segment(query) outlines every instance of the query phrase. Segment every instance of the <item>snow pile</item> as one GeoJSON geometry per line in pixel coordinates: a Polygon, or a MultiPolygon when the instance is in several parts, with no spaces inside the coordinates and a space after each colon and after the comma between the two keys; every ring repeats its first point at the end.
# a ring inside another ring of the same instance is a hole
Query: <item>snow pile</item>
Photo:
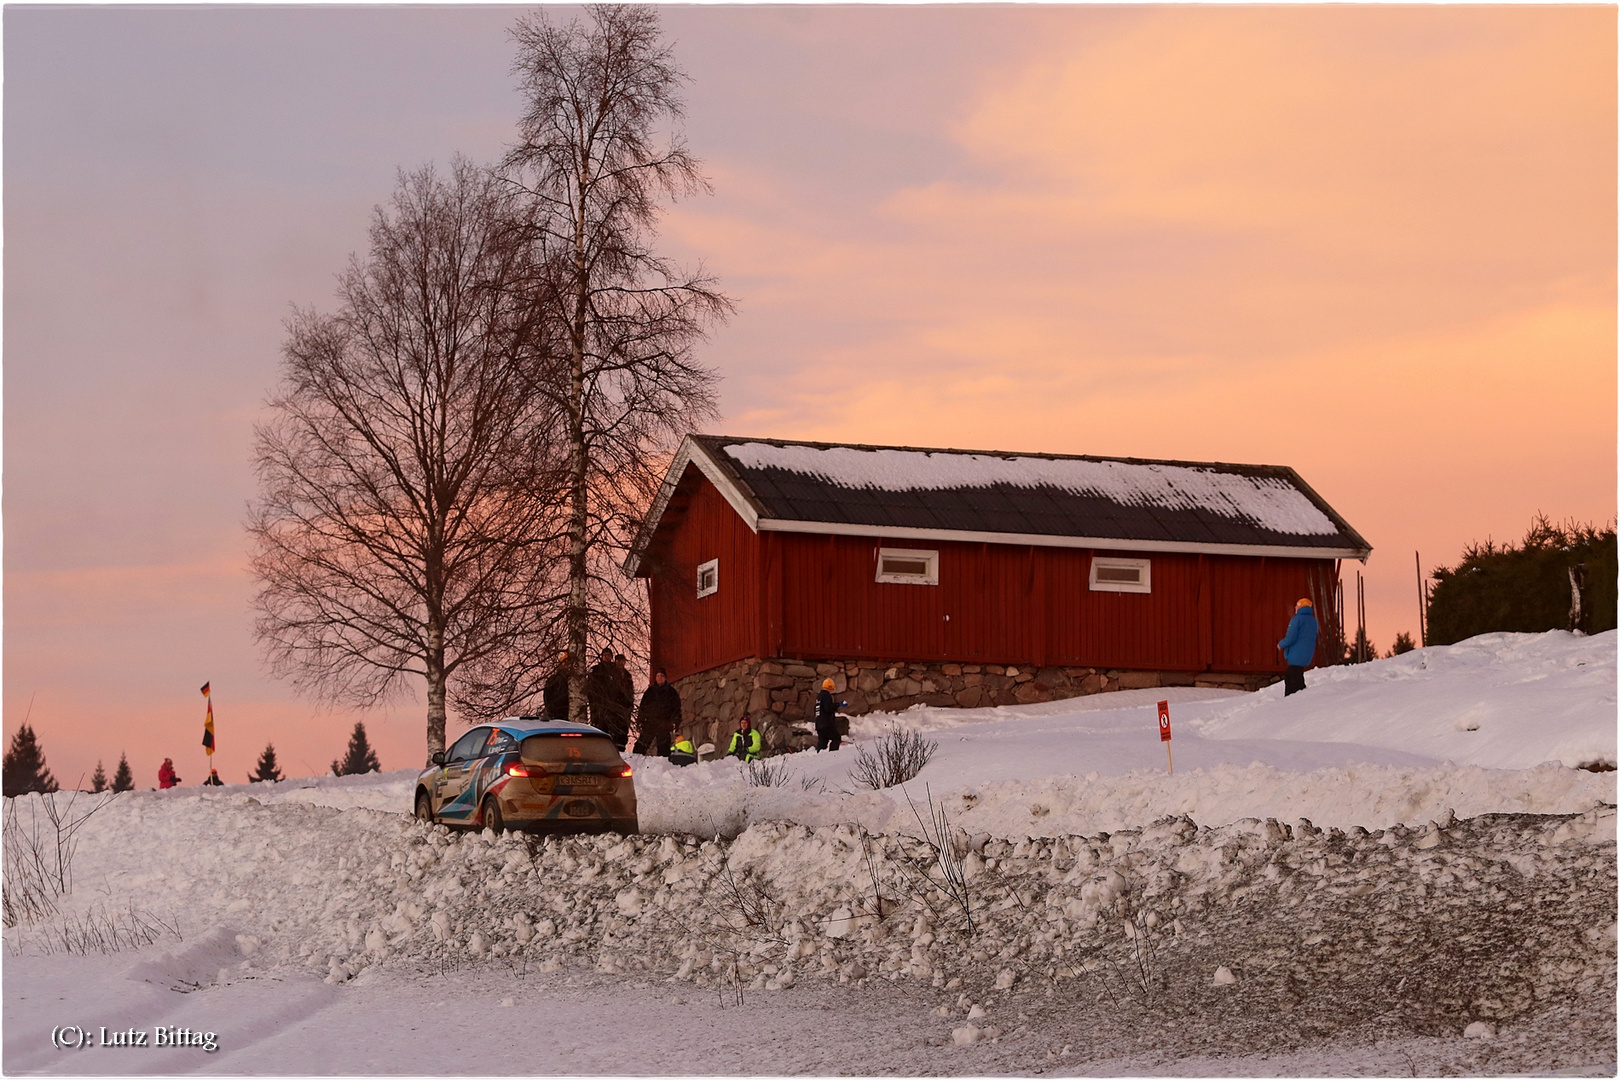
{"type": "Polygon", "coordinates": [[[777,446],[760,442],[726,445],[725,452],[744,469],[777,469],[812,476],[842,487],[895,491],[940,490],[995,487],[1049,488],[1118,503],[1174,510],[1193,510],[1243,520],[1277,533],[1310,536],[1336,536],[1338,528],[1299,488],[1284,478],[1185,465],[1147,464],[1118,461],[1008,456],[892,449],[863,450],[850,447],[777,446]]]}
{"type": "Polygon", "coordinates": [[[1572,767],[1595,761],[1616,763],[1616,631],[1585,637],[1558,630],[1541,634],[1487,634],[1451,646],[1426,648],[1367,664],[1318,669],[1308,673],[1310,692],[1283,700],[1281,686],[1273,686],[1196,722],[1197,731],[1206,738],[1310,739],[1393,748],[1457,762],[1504,769],[1526,768],[1554,760],[1572,767]]]}
{"type": "MultiPolygon", "coordinates": [[[[266,807],[245,796],[211,793],[176,799],[141,794],[118,799],[84,827],[79,856],[79,887],[66,906],[84,908],[112,889],[120,901],[180,922],[187,943],[133,965],[129,978],[192,989],[301,968],[334,985],[401,966],[412,971],[500,961],[534,969],[656,974],[710,988],[785,989],[803,981],[912,980],[979,993],[1077,983],[1091,996],[1127,996],[1176,983],[1163,1006],[1194,1015],[1219,1004],[1217,964],[1244,988],[1243,1007],[1267,1016],[1281,998],[1308,996],[1325,1010],[1397,1009],[1421,1029],[1518,1015],[1537,1005],[1614,986],[1614,809],[1565,818],[1442,818],[1419,829],[1345,832],[1250,818],[1211,830],[1182,817],[1111,833],[1014,841],[954,830],[947,838],[921,828],[873,837],[856,826],[755,825],[732,842],[670,836],[552,838],[535,844],[511,834],[457,834],[398,815],[287,804],[266,807]],[[1278,966],[1269,936],[1312,953],[1309,967],[1278,966]],[[1458,999],[1446,987],[1464,960],[1472,999],[1458,999]],[[1423,931],[1439,910],[1448,918],[1446,935],[1423,931]],[[1529,911],[1504,928],[1502,910],[1529,911]],[[1460,962],[1454,939],[1474,943],[1460,962]]],[[[12,948],[29,948],[27,929],[7,931],[12,948]]]]}
{"type": "MultiPolygon", "coordinates": [[[[376,774],[337,777],[331,776],[295,779],[278,782],[243,785],[237,789],[268,805],[288,803],[341,808],[360,808],[409,813],[414,804],[415,783],[421,769],[405,769],[376,774]]],[[[177,794],[183,789],[171,789],[171,793],[177,794]]]]}
{"type": "MultiPolygon", "coordinates": [[[[547,838],[452,832],[409,817],[416,771],[114,796],[78,829],[72,891],[56,915],[5,929],[13,978],[6,1062],[61,1068],[39,1056],[69,999],[75,1021],[196,1024],[206,1002],[260,1001],[256,1015],[233,1018],[229,1049],[246,1048],[331,1005],[333,1027],[399,1028],[399,1016],[428,1016],[417,1041],[441,1047],[442,1003],[400,987],[497,985],[512,1005],[525,977],[612,980],[624,992],[656,985],[712,1001],[807,1000],[861,985],[884,991],[829,1015],[848,1035],[820,1072],[861,1070],[871,1001],[928,1000],[904,1026],[919,1046],[972,1055],[1060,1029],[1127,1053],[1145,1037],[1190,1048],[1336,1046],[1348,1026],[1459,1038],[1464,1032],[1574,1031],[1583,1061],[1611,1051],[1615,984],[1615,778],[1546,762],[1559,747],[1613,757],[1614,637],[1497,636],[1362,667],[1314,673],[1312,690],[1288,699],[1183,689],[1140,691],[1013,709],[908,712],[893,721],[939,739],[938,755],[905,791],[845,791],[855,750],[774,759],[785,783],[762,788],[733,760],[689,767],[635,758],[643,835],[547,838]],[[135,953],[63,957],[87,927],[178,927],[135,953]],[[1152,701],[1173,701],[1176,774],[1164,770],[1152,701]],[[103,1013],[81,1010],[69,961],[94,965],[103,1013]],[[1448,741],[1484,735],[1477,761],[1465,762],[1448,741]],[[379,1003],[362,1021],[343,1009],[368,996],[379,1003]],[[1487,768],[1489,760],[1532,761],[1527,768],[1487,768]]],[[[1036,1057],[910,1058],[897,1072],[1040,1072],[1036,1057]]],[[[368,1072],[400,1067],[375,1056],[328,1059],[298,1047],[293,1072],[368,1072]]],[[[155,1055],[149,1059],[74,1058],[108,1068],[182,1072],[195,1064],[155,1055]]],[[[747,1071],[745,1057],[706,1060],[705,1072],[747,1071]]],[[[856,748],[882,735],[882,721],[859,721],[856,748]]],[[[36,794],[9,807],[41,821],[36,794]]],[[[565,1061],[596,1063],[594,1041],[565,1061]]],[[[276,1071],[261,1055],[233,1067],[276,1071]]]]}

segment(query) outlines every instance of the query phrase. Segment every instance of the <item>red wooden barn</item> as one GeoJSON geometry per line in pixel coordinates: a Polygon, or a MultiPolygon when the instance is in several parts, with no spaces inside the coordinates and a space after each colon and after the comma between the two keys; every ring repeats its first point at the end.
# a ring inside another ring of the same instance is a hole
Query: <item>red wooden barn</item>
{"type": "Polygon", "coordinates": [[[821,678],[831,676],[850,713],[928,704],[973,706],[1044,700],[1123,687],[1196,684],[1256,687],[1274,680],[1285,666],[1275,646],[1299,598],[1310,597],[1320,622],[1319,663],[1342,641],[1338,607],[1338,559],[1368,557],[1367,542],[1288,467],[848,445],[694,435],[684,440],[626,563],[627,572],[650,579],[651,657],[682,690],[688,720],[709,739],[725,733],[745,709],[757,718],[807,718],[821,678]]]}

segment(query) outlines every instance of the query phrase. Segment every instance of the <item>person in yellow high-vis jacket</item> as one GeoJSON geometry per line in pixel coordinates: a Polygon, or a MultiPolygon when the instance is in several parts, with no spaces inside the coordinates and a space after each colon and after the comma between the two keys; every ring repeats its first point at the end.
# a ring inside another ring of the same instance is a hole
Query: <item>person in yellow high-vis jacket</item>
{"type": "Polygon", "coordinates": [[[745,713],[739,722],[739,730],[733,734],[726,756],[735,756],[747,762],[755,761],[761,756],[762,744],[760,733],[752,728],[750,717],[745,713]]]}
{"type": "Polygon", "coordinates": [[[668,757],[672,764],[684,766],[695,763],[697,759],[695,747],[689,737],[679,733],[671,745],[668,757]]]}

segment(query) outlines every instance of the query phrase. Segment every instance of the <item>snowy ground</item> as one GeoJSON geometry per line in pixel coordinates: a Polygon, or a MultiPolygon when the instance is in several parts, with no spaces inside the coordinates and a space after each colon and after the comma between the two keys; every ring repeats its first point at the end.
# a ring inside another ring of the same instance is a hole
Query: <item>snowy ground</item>
{"type": "Polygon", "coordinates": [[[734,761],[680,768],[636,758],[643,838],[529,842],[428,830],[406,819],[414,773],[124,795],[86,822],[60,915],[5,930],[3,1067],[7,1073],[785,1073],[1386,1074],[1614,1069],[1615,776],[1571,767],[1616,758],[1615,636],[1549,635],[1494,635],[1373,664],[1310,673],[1311,690],[1295,697],[1173,689],[990,710],[919,710],[856,721],[854,748],[900,726],[939,741],[934,760],[903,794],[855,790],[848,777],[855,750],[790,756],[784,786],[752,787],[734,761]],[[220,1048],[53,1047],[63,1024],[91,1032],[181,1027],[217,1033],[220,1048]],[[949,815],[969,909],[951,900],[924,839],[929,799],[949,815]],[[1153,703],[1171,700],[1176,773],[1167,776],[1153,703]],[[88,931],[139,935],[157,933],[143,948],[83,949],[88,931]],[[1461,1038],[1474,1022],[1492,1025],[1494,1038],[1461,1038]]]}

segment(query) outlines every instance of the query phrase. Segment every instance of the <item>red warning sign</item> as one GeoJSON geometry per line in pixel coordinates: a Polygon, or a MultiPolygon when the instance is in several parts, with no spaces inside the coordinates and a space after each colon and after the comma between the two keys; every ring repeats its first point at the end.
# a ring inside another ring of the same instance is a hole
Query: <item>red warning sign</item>
{"type": "Polygon", "coordinates": [[[1168,701],[1159,701],[1158,706],[1158,719],[1161,741],[1170,742],[1172,737],[1168,701]]]}

